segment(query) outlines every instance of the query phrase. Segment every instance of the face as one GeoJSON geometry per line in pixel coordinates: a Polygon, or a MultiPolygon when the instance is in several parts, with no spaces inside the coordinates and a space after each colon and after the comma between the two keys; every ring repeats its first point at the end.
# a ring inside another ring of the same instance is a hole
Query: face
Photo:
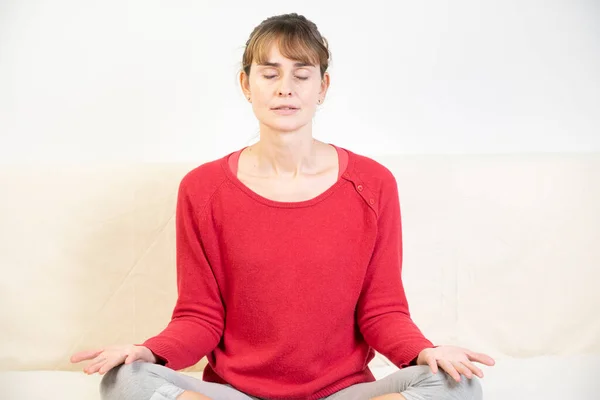
{"type": "Polygon", "coordinates": [[[310,65],[286,58],[280,53],[278,48],[275,44],[270,51],[269,56],[264,65],[260,65],[253,62],[249,77],[242,72],[241,77],[241,83],[246,97],[250,97],[254,113],[261,124],[275,131],[288,132],[299,130],[312,123],[312,119],[320,100],[322,104],[329,85],[329,74],[325,73],[322,79],[318,65],[310,65]],[[288,105],[290,108],[281,108],[288,105]]]}

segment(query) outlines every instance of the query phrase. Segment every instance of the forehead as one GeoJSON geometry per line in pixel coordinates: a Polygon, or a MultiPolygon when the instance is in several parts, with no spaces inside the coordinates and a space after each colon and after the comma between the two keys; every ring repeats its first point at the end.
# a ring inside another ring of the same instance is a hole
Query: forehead
{"type": "Polygon", "coordinates": [[[316,64],[312,62],[310,55],[305,52],[294,51],[292,55],[288,48],[282,52],[280,45],[275,41],[259,51],[258,57],[252,62],[255,64],[261,66],[282,67],[282,66],[305,67],[312,67],[317,68],[316,64]]]}

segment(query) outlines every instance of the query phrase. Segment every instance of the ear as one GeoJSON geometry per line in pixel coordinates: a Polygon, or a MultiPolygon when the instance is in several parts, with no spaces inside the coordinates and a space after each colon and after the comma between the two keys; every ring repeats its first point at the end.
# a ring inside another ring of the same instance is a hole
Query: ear
{"type": "Polygon", "coordinates": [[[242,89],[243,93],[246,98],[250,97],[251,91],[250,92],[249,76],[242,70],[240,73],[239,77],[240,85],[242,89]]]}
{"type": "Polygon", "coordinates": [[[320,90],[320,92],[319,92],[322,96],[322,98],[324,98],[330,85],[330,74],[327,72],[326,71],[321,81],[320,90]]]}

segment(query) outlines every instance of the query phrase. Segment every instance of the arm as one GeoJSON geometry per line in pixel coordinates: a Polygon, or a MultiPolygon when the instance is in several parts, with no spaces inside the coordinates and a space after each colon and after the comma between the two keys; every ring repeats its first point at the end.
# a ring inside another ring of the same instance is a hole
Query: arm
{"type": "Polygon", "coordinates": [[[360,330],[368,344],[392,361],[397,367],[402,368],[414,363],[417,357],[422,350],[433,346],[411,319],[406,296],[401,278],[402,258],[402,235],[399,197],[395,178],[389,173],[389,178],[384,181],[379,197],[378,228],[377,237],[373,253],[366,274],[357,308],[357,319],[360,330]]]}
{"type": "Polygon", "coordinates": [[[203,248],[199,227],[200,213],[204,210],[197,210],[189,194],[185,178],[180,185],[178,194],[176,216],[176,249],[178,297],[168,326],[159,334],[145,341],[142,345],[147,347],[154,353],[158,362],[176,370],[182,369],[195,364],[218,345],[224,329],[224,310],[216,280],[203,248]]]}

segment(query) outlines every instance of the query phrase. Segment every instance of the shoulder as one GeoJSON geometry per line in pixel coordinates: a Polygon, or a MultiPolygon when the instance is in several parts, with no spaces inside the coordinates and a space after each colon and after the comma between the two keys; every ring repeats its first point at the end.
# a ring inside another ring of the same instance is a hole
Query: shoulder
{"type": "Polygon", "coordinates": [[[371,157],[353,152],[345,149],[348,153],[348,168],[345,175],[348,180],[352,181],[359,192],[365,201],[373,210],[378,217],[383,209],[392,204],[398,203],[398,190],[396,178],[390,169],[385,165],[371,157]]]}
{"type": "Polygon", "coordinates": [[[224,166],[229,155],[205,162],[185,173],[180,182],[179,187],[179,196],[180,200],[187,199],[192,203],[194,207],[203,208],[225,183],[227,179],[224,166]]]}
{"type": "Polygon", "coordinates": [[[391,170],[385,165],[373,158],[347,150],[349,157],[349,163],[348,167],[349,178],[362,181],[362,184],[369,186],[372,190],[379,191],[387,189],[391,186],[395,188],[397,183],[395,177],[391,170]]]}

